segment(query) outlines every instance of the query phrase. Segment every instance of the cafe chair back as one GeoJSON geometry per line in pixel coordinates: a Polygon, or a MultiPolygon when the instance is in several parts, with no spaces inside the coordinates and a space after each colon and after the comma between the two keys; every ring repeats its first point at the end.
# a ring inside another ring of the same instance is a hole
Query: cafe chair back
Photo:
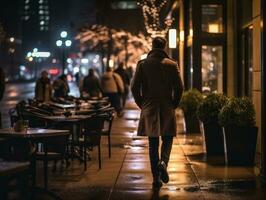
{"type": "Polygon", "coordinates": [[[107,136],[108,138],[108,154],[110,159],[111,157],[111,131],[113,122],[115,115],[115,109],[111,107],[107,109],[106,108],[104,115],[103,113],[104,121],[104,125],[102,130],[101,131],[101,135],[103,136],[107,136]]]}
{"type": "Polygon", "coordinates": [[[105,117],[105,115],[100,113],[101,114],[96,114],[87,120],[85,121],[84,126],[83,137],[81,141],[83,148],[84,169],[85,171],[87,168],[87,150],[92,150],[94,146],[95,147],[98,147],[98,161],[99,169],[101,169],[101,132],[103,128],[106,115],[105,117]]]}

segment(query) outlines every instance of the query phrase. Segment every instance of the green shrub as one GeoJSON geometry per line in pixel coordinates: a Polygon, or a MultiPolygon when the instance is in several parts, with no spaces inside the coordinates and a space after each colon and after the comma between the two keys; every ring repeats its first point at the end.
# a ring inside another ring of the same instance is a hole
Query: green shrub
{"type": "Polygon", "coordinates": [[[218,122],[218,115],[223,106],[225,105],[227,101],[227,97],[226,96],[222,94],[210,93],[205,97],[198,107],[197,111],[197,115],[199,119],[200,120],[204,123],[207,123],[218,122]]]}
{"type": "Polygon", "coordinates": [[[231,97],[226,104],[221,110],[218,116],[219,122],[221,126],[255,126],[256,122],[255,119],[255,111],[254,106],[252,102],[249,98],[245,97],[240,98],[232,97],[231,97]]]}
{"type": "Polygon", "coordinates": [[[203,97],[201,93],[196,89],[190,89],[192,90],[185,91],[183,94],[182,98],[180,102],[180,107],[183,111],[185,115],[185,116],[190,117],[196,117],[196,113],[198,105],[200,104],[203,99],[203,97]]]}

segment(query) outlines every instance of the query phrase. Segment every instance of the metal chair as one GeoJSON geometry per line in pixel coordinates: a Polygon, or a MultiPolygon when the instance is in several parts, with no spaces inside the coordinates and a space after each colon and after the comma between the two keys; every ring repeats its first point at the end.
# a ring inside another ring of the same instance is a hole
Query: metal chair
{"type": "Polygon", "coordinates": [[[104,115],[103,113],[104,121],[104,126],[102,130],[101,131],[101,135],[104,136],[108,136],[108,154],[110,159],[111,157],[111,132],[113,120],[115,115],[115,111],[114,108],[111,108],[107,110],[106,110],[104,115]]]}
{"type": "Polygon", "coordinates": [[[81,139],[80,140],[80,145],[81,143],[83,149],[84,169],[85,171],[87,168],[87,150],[92,150],[94,146],[95,148],[97,145],[98,149],[98,161],[99,169],[101,169],[101,132],[103,128],[105,119],[105,116],[102,114],[96,114],[93,116],[85,121],[83,134],[83,138],[81,139]]]}

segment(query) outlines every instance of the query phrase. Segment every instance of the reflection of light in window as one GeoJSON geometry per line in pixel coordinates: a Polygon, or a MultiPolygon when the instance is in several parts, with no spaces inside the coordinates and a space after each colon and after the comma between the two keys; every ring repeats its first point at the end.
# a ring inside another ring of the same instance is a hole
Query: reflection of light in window
{"type": "Polygon", "coordinates": [[[193,73],[193,68],[190,68],[190,72],[193,73]]]}
{"type": "Polygon", "coordinates": [[[39,10],[39,14],[44,14],[44,11],[43,10],[39,10]]]}
{"type": "Polygon", "coordinates": [[[40,25],[44,25],[45,23],[45,21],[40,21],[40,25]]]}

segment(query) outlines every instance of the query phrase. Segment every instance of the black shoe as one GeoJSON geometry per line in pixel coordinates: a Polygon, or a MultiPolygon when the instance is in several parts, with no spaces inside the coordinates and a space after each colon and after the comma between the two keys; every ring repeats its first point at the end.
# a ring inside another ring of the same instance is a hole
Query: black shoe
{"type": "Polygon", "coordinates": [[[161,179],[164,183],[168,183],[169,181],[169,176],[168,174],[166,165],[164,161],[160,161],[158,165],[158,169],[160,173],[160,177],[161,179]]]}
{"type": "Polygon", "coordinates": [[[153,181],[152,186],[153,189],[160,189],[162,186],[163,185],[161,181],[153,181]]]}

